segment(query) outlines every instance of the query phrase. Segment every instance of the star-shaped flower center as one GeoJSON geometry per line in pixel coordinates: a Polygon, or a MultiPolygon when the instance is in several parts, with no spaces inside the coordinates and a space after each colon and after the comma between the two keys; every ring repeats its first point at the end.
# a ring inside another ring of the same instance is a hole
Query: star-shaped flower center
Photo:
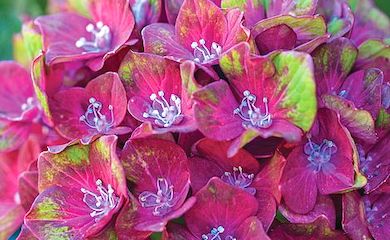
{"type": "Polygon", "coordinates": [[[226,231],[225,230],[223,226],[219,226],[216,228],[212,228],[210,232],[202,235],[202,240],[237,240],[236,238],[230,235],[229,235],[224,238],[222,238],[222,234],[226,231]]]}
{"type": "Polygon", "coordinates": [[[242,167],[240,166],[238,167],[233,167],[233,173],[229,172],[225,172],[221,177],[222,180],[227,183],[233,186],[235,186],[244,190],[253,195],[255,195],[256,191],[256,189],[250,186],[252,183],[254,178],[254,174],[250,174],[244,173],[242,167]]]}
{"type": "Polygon", "coordinates": [[[92,210],[93,210],[90,214],[91,217],[95,218],[95,221],[97,221],[104,216],[109,212],[116,207],[119,201],[119,197],[116,196],[114,190],[110,184],[108,184],[107,189],[103,186],[102,180],[98,179],[96,183],[98,194],[95,193],[84,188],[81,188],[81,192],[84,193],[83,202],[92,210]]]}
{"type": "Polygon", "coordinates": [[[86,27],[86,31],[90,33],[91,33],[92,37],[90,41],[83,37],[76,41],[75,45],[77,48],[81,48],[83,49],[87,52],[101,52],[109,50],[111,46],[111,42],[112,38],[111,34],[110,29],[108,26],[103,24],[104,23],[100,21],[95,24],[97,25],[89,24],[86,27]]]}
{"type": "Polygon", "coordinates": [[[222,52],[222,47],[217,43],[212,41],[211,48],[210,50],[206,45],[206,41],[204,39],[200,39],[199,42],[192,42],[191,47],[193,49],[194,61],[201,63],[203,63],[214,60],[220,56],[222,52]]]}
{"type": "Polygon", "coordinates": [[[251,94],[249,90],[245,90],[243,93],[244,96],[239,107],[235,109],[233,113],[239,116],[243,121],[243,127],[248,128],[248,127],[269,128],[272,124],[272,120],[268,105],[268,98],[266,97],[263,98],[264,108],[264,112],[262,112],[260,108],[256,107],[257,97],[253,94],[251,94]]]}
{"type": "Polygon", "coordinates": [[[152,100],[152,103],[148,110],[142,114],[144,118],[150,118],[155,119],[154,122],[158,126],[167,128],[173,125],[181,122],[183,118],[181,107],[181,99],[177,96],[175,94],[171,94],[169,103],[164,96],[165,95],[164,91],[158,91],[158,95],[154,94],[154,93],[150,95],[150,100],[152,100]]]}
{"type": "Polygon", "coordinates": [[[323,165],[329,162],[333,154],[334,155],[337,151],[337,147],[334,142],[326,139],[323,140],[321,144],[317,144],[313,142],[312,142],[310,137],[308,137],[308,142],[305,144],[304,148],[304,152],[308,157],[308,161],[313,164],[316,168],[316,172],[322,171],[321,170],[323,166],[323,165]]]}
{"type": "Polygon", "coordinates": [[[110,120],[108,120],[106,116],[101,113],[101,112],[103,105],[98,101],[94,98],[92,96],[89,100],[89,105],[84,115],[80,116],[80,121],[83,122],[89,127],[93,129],[96,129],[99,133],[103,133],[109,130],[114,124],[114,119],[113,106],[109,104],[108,108],[110,112],[110,120]]]}
{"type": "Polygon", "coordinates": [[[174,186],[168,183],[167,179],[163,178],[158,178],[156,183],[157,189],[156,193],[148,191],[145,191],[140,194],[138,198],[140,203],[142,207],[147,208],[153,208],[152,214],[155,216],[163,216],[170,212],[171,208],[175,205],[174,199],[174,192],[173,190],[174,186]]]}

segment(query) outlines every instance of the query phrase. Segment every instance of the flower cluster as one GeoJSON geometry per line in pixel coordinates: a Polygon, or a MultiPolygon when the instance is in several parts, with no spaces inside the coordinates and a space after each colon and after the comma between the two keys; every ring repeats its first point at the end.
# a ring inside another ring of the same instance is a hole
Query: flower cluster
{"type": "Polygon", "coordinates": [[[15,36],[14,61],[0,61],[0,239],[6,239],[21,227],[19,240],[144,239],[188,240],[347,239],[365,239],[386,240],[390,238],[390,124],[390,20],[374,6],[371,0],[134,0],[51,0],[48,15],[24,21],[21,33],[15,36]]]}

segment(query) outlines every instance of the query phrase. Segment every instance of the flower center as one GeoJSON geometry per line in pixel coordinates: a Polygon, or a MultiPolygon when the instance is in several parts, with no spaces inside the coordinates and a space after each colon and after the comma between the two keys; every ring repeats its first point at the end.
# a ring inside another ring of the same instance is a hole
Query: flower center
{"type": "Polygon", "coordinates": [[[349,93],[345,90],[341,90],[338,95],[338,96],[342,98],[346,98],[348,94],[349,93]]]}
{"type": "Polygon", "coordinates": [[[149,191],[145,191],[140,194],[138,198],[140,203],[142,207],[147,208],[154,208],[152,212],[154,216],[163,216],[167,214],[174,205],[173,197],[174,197],[173,185],[169,185],[167,180],[164,178],[158,178],[156,184],[157,188],[157,192],[155,193],[149,191]]]}
{"type": "Polygon", "coordinates": [[[305,144],[304,149],[304,153],[308,156],[307,160],[313,164],[313,165],[317,167],[317,172],[318,172],[322,169],[322,165],[328,163],[330,160],[332,155],[336,153],[337,151],[337,146],[332,141],[325,139],[324,139],[320,145],[316,144],[317,143],[312,142],[310,137],[308,137],[308,142],[305,144]]]}
{"type": "Polygon", "coordinates": [[[225,172],[221,177],[222,180],[227,183],[233,186],[235,186],[241,188],[249,193],[253,195],[255,195],[256,191],[256,189],[251,187],[248,187],[251,185],[254,178],[254,174],[250,174],[244,173],[242,168],[240,165],[237,169],[237,167],[233,167],[233,173],[229,172],[225,172]]]}
{"type": "Polygon", "coordinates": [[[84,193],[83,202],[92,210],[93,210],[90,214],[91,217],[95,218],[95,222],[101,218],[106,215],[106,214],[117,206],[119,199],[119,197],[115,195],[115,191],[109,183],[106,190],[102,182],[99,178],[96,183],[98,194],[97,194],[84,188],[81,188],[81,192],[84,193]]]}
{"type": "Polygon", "coordinates": [[[202,63],[207,62],[213,60],[218,57],[222,52],[222,48],[218,43],[214,42],[212,42],[210,51],[209,49],[206,45],[205,39],[201,39],[200,38],[199,43],[195,42],[192,42],[191,46],[193,49],[194,61],[202,63]]]}
{"type": "Polygon", "coordinates": [[[21,105],[21,109],[23,112],[31,109],[35,107],[36,105],[36,103],[33,97],[28,97],[26,101],[26,102],[21,105]]]}
{"type": "Polygon", "coordinates": [[[181,99],[177,96],[171,93],[170,99],[170,103],[165,99],[163,91],[159,91],[158,96],[154,93],[150,95],[150,100],[152,100],[152,103],[147,112],[142,113],[144,118],[150,118],[155,119],[154,122],[158,126],[167,128],[173,125],[173,124],[177,124],[181,122],[184,116],[181,113],[181,99]]]}
{"type": "Polygon", "coordinates": [[[241,102],[238,108],[235,109],[233,113],[238,116],[245,121],[242,126],[246,128],[251,126],[256,127],[263,128],[267,128],[271,126],[272,122],[271,114],[269,113],[268,102],[268,98],[264,97],[263,99],[264,107],[264,112],[263,114],[260,108],[256,107],[256,103],[257,97],[246,89],[243,93],[244,97],[241,102]]]}
{"type": "Polygon", "coordinates": [[[110,112],[111,118],[109,122],[107,118],[107,117],[101,113],[102,107],[102,103],[101,103],[94,98],[92,96],[89,100],[89,105],[84,115],[80,116],[80,121],[84,122],[88,127],[95,129],[100,133],[105,132],[111,128],[114,124],[114,119],[113,106],[109,104],[108,108],[110,112]]]}
{"type": "MultiPolygon", "coordinates": [[[[221,240],[223,239],[221,235],[223,234],[225,230],[223,226],[219,226],[216,228],[212,228],[210,232],[202,235],[202,240],[221,240]]],[[[224,240],[237,240],[236,238],[230,235],[229,235],[225,237],[224,240]]]]}
{"type": "Polygon", "coordinates": [[[75,46],[78,48],[82,48],[87,52],[99,52],[104,51],[109,49],[111,45],[111,41],[112,37],[111,35],[110,28],[106,25],[105,25],[100,21],[95,24],[97,25],[89,24],[86,27],[86,31],[90,33],[91,33],[92,37],[90,41],[83,37],[76,41],[75,46]]]}

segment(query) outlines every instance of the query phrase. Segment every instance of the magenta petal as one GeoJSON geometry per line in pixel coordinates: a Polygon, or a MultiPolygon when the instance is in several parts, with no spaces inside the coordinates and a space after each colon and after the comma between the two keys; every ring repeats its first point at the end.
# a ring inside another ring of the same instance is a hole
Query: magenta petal
{"type": "Polygon", "coordinates": [[[25,212],[29,210],[34,200],[38,195],[39,194],[38,189],[38,172],[36,171],[25,171],[19,176],[18,181],[18,191],[20,196],[21,204],[25,210],[25,212]]]}
{"type": "Polygon", "coordinates": [[[221,80],[212,83],[194,93],[194,98],[196,102],[195,107],[194,105],[195,118],[198,124],[199,130],[207,137],[221,141],[234,139],[245,131],[239,118],[233,115],[234,109],[239,105],[235,99],[227,83],[221,80]]]}
{"type": "Polygon", "coordinates": [[[295,213],[285,206],[283,204],[279,206],[279,210],[288,221],[292,223],[312,223],[320,217],[324,217],[328,219],[330,227],[335,230],[336,224],[336,212],[335,207],[331,198],[327,196],[321,195],[317,195],[317,201],[314,207],[311,211],[304,215],[295,213]]]}
{"type": "Polygon", "coordinates": [[[255,39],[257,47],[262,55],[264,55],[278,49],[286,50],[290,50],[294,48],[296,44],[297,40],[297,36],[291,28],[284,24],[278,25],[270,28],[258,34],[255,39]]]}
{"type": "Polygon", "coordinates": [[[175,29],[173,25],[162,23],[156,23],[146,26],[142,31],[142,35],[144,46],[145,52],[152,53],[164,56],[171,56],[178,60],[183,59],[193,59],[192,52],[188,51],[188,50],[178,43],[175,34],[175,29]]]}
{"type": "Polygon", "coordinates": [[[308,164],[306,157],[303,153],[303,145],[302,145],[295,148],[289,155],[283,176],[281,180],[281,190],[283,198],[287,206],[292,210],[298,213],[302,214],[306,214],[314,208],[318,192],[317,188],[316,177],[314,173],[308,168],[308,164]]]}
{"type": "Polygon", "coordinates": [[[280,152],[275,152],[274,156],[270,159],[265,162],[265,166],[261,170],[256,176],[254,180],[253,185],[256,189],[267,192],[273,195],[278,204],[281,200],[281,196],[280,187],[279,187],[283,172],[287,161],[280,152]]]}
{"type": "Polygon", "coordinates": [[[205,186],[212,177],[218,177],[223,176],[224,172],[223,168],[213,161],[209,159],[197,157],[193,157],[189,159],[189,165],[191,180],[191,188],[194,194],[195,193],[196,193],[205,186]]]}
{"type": "Polygon", "coordinates": [[[368,229],[368,227],[365,219],[364,210],[365,207],[363,202],[360,197],[358,192],[354,191],[355,192],[350,192],[343,195],[342,200],[342,210],[343,208],[342,217],[342,226],[344,230],[348,235],[351,239],[356,240],[364,239],[365,238],[370,239],[371,235],[368,229]]]}
{"type": "Polygon", "coordinates": [[[28,122],[19,122],[11,121],[0,119],[0,130],[1,134],[0,141],[0,152],[7,152],[15,150],[19,148],[27,139],[30,133],[32,126],[32,124],[28,122]]]}
{"type": "Polygon", "coordinates": [[[218,43],[220,45],[224,45],[226,35],[228,31],[227,26],[227,21],[223,13],[223,11],[210,0],[184,0],[184,1],[177,18],[175,28],[176,35],[180,44],[185,47],[189,52],[194,52],[191,46],[193,42],[199,43],[200,39],[204,39],[207,47],[211,49],[212,42],[218,43]]]}
{"type": "Polygon", "coordinates": [[[193,207],[184,215],[188,228],[196,238],[201,238],[202,234],[207,234],[214,228],[221,226],[225,229],[224,233],[227,234],[234,235],[239,225],[247,219],[247,218],[256,214],[258,206],[256,199],[245,191],[233,187],[223,182],[217,178],[212,178],[207,185],[195,195],[197,201],[193,207]]]}
{"type": "MultiPolygon", "coordinates": [[[[1,87],[0,90],[0,110],[1,108],[0,117],[5,118],[11,120],[25,120],[23,116],[27,111],[31,111],[36,103],[35,96],[31,79],[29,74],[27,70],[17,63],[12,61],[0,61],[0,73],[1,71],[0,80],[1,87]]],[[[32,118],[36,117],[36,113],[32,118]]]]}
{"type": "Polygon", "coordinates": [[[388,151],[388,147],[390,143],[390,134],[387,134],[374,145],[369,151],[366,156],[360,156],[361,169],[364,174],[368,179],[367,186],[366,184],[365,189],[366,193],[369,193],[376,189],[384,183],[389,178],[390,174],[390,151],[388,151]]]}
{"type": "MultiPolygon", "coordinates": [[[[329,161],[321,166],[321,170],[317,171],[318,177],[317,184],[319,192],[324,195],[343,191],[351,188],[354,184],[354,175],[355,175],[353,163],[354,163],[354,154],[353,142],[348,132],[341,124],[338,115],[334,112],[328,109],[319,109],[317,116],[317,121],[310,132],[312,136],[311,140],[317,144],[321,143],[325,139],[331,141],[335,144],[337,151],[331,155],[329,161]]],[[[309,156],[302,152],[302,157],[303,155],[307,164],[310,164],[315,167],[319,167],[312,164],[308,159],[309,156]]]]}
{"type": "Polygon", "coordinates": [[[390,233],[390,229],[388,227],[390,223],[389,209],[390,205],[390,194],[389,183],[386,183],[380,188],[376,191],[370,194],[363,197],[363,202],[364,200],[366,218],[368,223],[368,227],[371,233],[374,238],[379,240],[383,240],[387,239],[390,233]]]}
{"type": "Polygon", "coordinates": [[[100,76],[89,82],[85,89],[88,97],[93,97],[97,100],[101,102],[103,106],[103,110],[100,112],[109,118],[111,117],[108,107],[110,104],[113,108],[113,126],[117,126],[121,123],[125,116],[126,112],[126,105],[127,101],[124,87],[123,86],[117,73],[112,72],[108,72],[100,76]]]}
{"type": "Polygon", "coordinates": [[[339,95],[353,102],[356,108],[363,109],[369,111],[374,119],[377,116],[381,106],[381,89],[383,82],[383,72],[376,68],[372,68],[364,70],[358,71],[350,75],[344,82],[340,89],[343,94],[339,95]]]}
{"type": "Polygon", "coordinates": [[[238,228],[235,233],[235,237],[238,239],[253,240],[270,240],[265,231],[263,228],[262,223],[257,217],[250,217],[243,221],[243,222],[238,228]]]}

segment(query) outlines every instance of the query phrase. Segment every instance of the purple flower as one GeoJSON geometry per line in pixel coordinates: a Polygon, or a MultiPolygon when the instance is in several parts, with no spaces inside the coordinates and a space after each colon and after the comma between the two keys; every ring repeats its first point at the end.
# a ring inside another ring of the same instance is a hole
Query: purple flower
{"type": "Polygon", "coordinates": [[[85,89],[76,87],[60,91],[52,97],[49,101],[50,108],[56,130],[64,137],[71,141],[80,139],[83,144],[89,144],[95,136],[113,134],[123,134],[131,131],[126,127],[118,127],[124,118],[126,113],[126,99],[125,90],[116,73],[108,72],[100,76],[89,82],[85,89]]]}
{"type": "Polygon", "coordinates": [[[187,158],[183,150],[177,145],[167,140],[155,139],[137,139],[127,141],[121,155],[121,161],[125,169],[127,179],[133,184],[132,192],[135,203],[126,207],[127,211],[122,211],[117,221],[124,224],[130,219],[134,222],[132,228],[125,228],[120,234],[131,234],[135,231],[156,232],[160,232],[164,230],[168,221],[179,217],[190,208],[195,202],[194,196],[186,200],[190,185],[190,181],[187,158]]]}
{"type": "Polygon", "coordinates": [[[248,40],[250,32],[241,25],[243,14],[237,9],[231,10],[225,13],[210,0],[201,0],[197,1],[191,0],[185,0],[180,10],[175,26],[168,24],[160,23],[152,24],[144,28],[142,33],[145,51],[168,57],[178,61],[187,60],[192,60],[200,67],[207,72],[211,74],[212,70],[207,66],[218,64],[218,60],[222,54],[239,42],[248,40]]]}
{"type": "Polygon", "coordinates": [[[128,106],[128,110],[133,117],[143,123],[133,132],[133,138],[156,134],[171,132],[190,132],[196,130],[196,124],[193,115],[193,111],[192,102],[190,101],[191,93],[197,89],[194,77],[195,65],[190,62],[183,63],[181,66],[177,63],[159,56],[145,53],[140,53],[130,52],[125,58],[120,68],[119,73],[121,79],[125,87],[127,95],[129,99],[128,106]]]}
{"type": "Polygon", "coordinates": [[[318,193],[324,195],[341,192],[350,189],[354,186],[354,165],[353,167],[354,156],[353,143],[348,135],[349,133],[342,126],[336,113],[327,109],[320,109],[315,123],[307,138],[289,154],[281,182],[281,189],[284,200],[287,206],[293,211],[300,214],[306,214],[314,208],[318,193]]]}

